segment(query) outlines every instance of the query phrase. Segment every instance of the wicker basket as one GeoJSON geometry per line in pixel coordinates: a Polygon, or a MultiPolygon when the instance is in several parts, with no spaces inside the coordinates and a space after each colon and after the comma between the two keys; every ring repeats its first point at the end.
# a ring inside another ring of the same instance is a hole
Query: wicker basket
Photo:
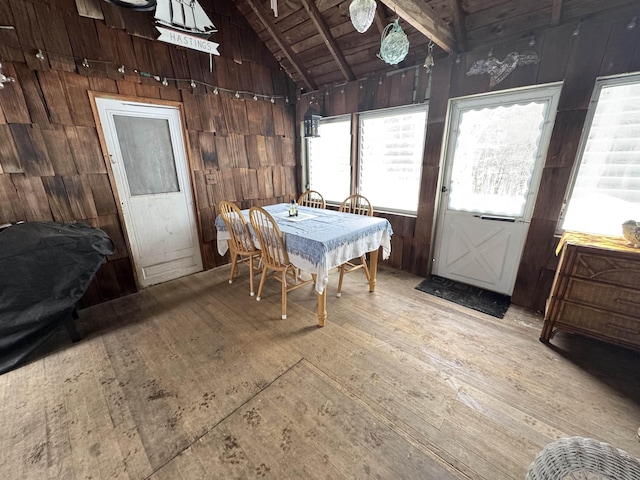
{"type": "Polygon", "coordinates": [[[596,479],[619,480],[640,480],[640,461],[624,451],[618,449],[609,444],[600,442],[594,439],[579,437],[570,437],[558,440],[546,446],[537,456],[530,466],[526,478],[528,480],[548,480],[579,479],[586,480],[596,479]]]}

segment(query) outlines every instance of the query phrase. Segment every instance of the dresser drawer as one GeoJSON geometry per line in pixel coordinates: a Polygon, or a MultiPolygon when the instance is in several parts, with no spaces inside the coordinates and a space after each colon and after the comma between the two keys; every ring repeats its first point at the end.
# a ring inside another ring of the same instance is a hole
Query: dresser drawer
{"type": "Polygon", "coordinates": [[[558,318],[555,322],[555,326],[559,328],[595,336],[595,337],[612,339],[628,345],[640,346],[640,320],[633,318],[600,310],[584,305],[580,305],[563,301],[560,305],[558,318]]]}
{"type": "Polygon", "coordinates": [[[585,249],[577,251],[572,271],[568,272],[573,277],[577,277],[634,289],[640,289],[640,255],[621,254],[615,255],[604,253],[592,253],[595,249],[585,249]]]}
{"type": "Polygon", "coordinates": [[[616,313],[625,314],[634,317],[640,317],[640,291],[611,285],[592,282],[576,278],[571,278],[568,282],[565,294],[565,299],[575,302],[593,306],[616,313]]]}

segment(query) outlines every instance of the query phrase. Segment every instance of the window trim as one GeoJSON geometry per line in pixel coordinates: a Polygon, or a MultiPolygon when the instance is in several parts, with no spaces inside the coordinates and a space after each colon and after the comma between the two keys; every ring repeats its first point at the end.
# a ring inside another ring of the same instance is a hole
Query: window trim
{"type": "Polygon", "coordinates": [[[382,118],[396,114],[404,114],[425,111],[425,117],[423,129],[422,148],[422,156],[420,164],[420,171],[418,181],[418,199],[414,210],[408,210],[391,208],[373,205],[375,211],[404,215],[417,216],[419,205],[420,194],[422,187],[422,176],[424,160],[424,150],[426,143],[427,130],[428,124],[429,102],[428,101],[421,103],[368,111],[360,113],[357,117],[357,136],[356,143],[357,161],[355,167],[355,181],[354,190],[358,193],[358,187],[360,183],[361,165],[361,142],[362,130],[361,123],[363,119],[372,118],[382,118]]]}
{"type": "MultiPolygon", "coordinates": [[[[351,148],[350,155],[351,173],[350,184],[351,194],[360,193],[358,189],[361,163],[360,158],[361,118],[377,118],[387,116],[395,112],[400,113],[425,110],[424,135],[422,153],[422,161],[420,165],[420,172],[418,190],[418,199],[422,188],[422,169],[424,161],[424,148],[426,144],[429,108],[429,100],[422,102],[405,105],[325,117],[320,120],[324,122],[343,121],[349,117],[351,124],[351,148]]],[[[306,138],[303,143],[304,165],[302,173],[302,179],[303,191],[309,188],[309,143],[306,138]]],[[[416,217],[419,205],[417,203],[416,210],[402,210],[389,208],[382,206],[374,206],[374,211],[380,213],[388,213],[405,216],[416,217]]],[[[338,204],[327,200],[327,204],[333,206],[338,206],[338,204]]]]}
{"type": "Polygon", "coordinates": [[[555,234],[561,236],[565,231],[562,227],[565,220],[570,199],[573,194],[573,192],[581,165],[597,107],[603,87],[614,85],[640,84],[640,73],[635,72],[627,74],[602,77],[597,77],[595,82],[581,134],[569,181],[563,198],[563,202],[560,214],[555,229],[555,234]]]}
{"type": "MultiPolygon", "coordinates": [[[[304,165],[301,173],[302,193],[310,188],[310,166],[309,143],[309,139],[304,136],[302,144],[304,159],[304,165]]],[[[350,123],[350,133],[351,137],[350,148],[350,152],[351,178],[353,175],[353,114],[342,114],[328,117],[322,117],[320,121],[330,123],[343,121],[348,119],[350,123]]],[[[333,201],[327,200],[326,203],[331,206],[338,206],[341,204],[333,201]]],[[[350,179],[350,190],[352,187],[350,179]]],[[[300,130],[302,133],[303,129],[300,130]]]]}

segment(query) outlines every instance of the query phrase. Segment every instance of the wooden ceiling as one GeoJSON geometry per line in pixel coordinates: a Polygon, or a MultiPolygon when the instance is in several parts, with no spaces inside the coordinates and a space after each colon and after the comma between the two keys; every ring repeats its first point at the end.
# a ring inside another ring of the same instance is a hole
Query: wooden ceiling
{"type": "Polygon", "coordinates": [[[349,16],[350,0],[277,0],[278,16],[274,16],[269,0],[235,0],[238,8],[299,88],[306,92],[395,70],[423,64],[430,38],[436,45],[434,56],[454,55],[503,42],[531,37],[550,27],[565,24],[578,24],[611,10],[623,8],[633,12],[636,6],[640,17],[639,0],[379,0],[374,24],[363,34],[358,33],[352,25],[349,16]],[[400,23],[410,42],[409,54],[403,62],[394,66],[387,64],[376,56],[379,50],[383,27],[400,17],[400,23]]]}

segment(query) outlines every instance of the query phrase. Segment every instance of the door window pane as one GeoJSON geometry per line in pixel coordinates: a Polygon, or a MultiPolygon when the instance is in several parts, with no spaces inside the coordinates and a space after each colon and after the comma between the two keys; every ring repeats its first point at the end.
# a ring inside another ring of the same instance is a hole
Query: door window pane
{"type": "Polygon", "coordinates": [[[173,152],[168,120],[164,119],[144,118],[119,115],[114,115],[113,117],[125,168],[131,196],[166,193],[180,191],[179,187],[173,152]]]}
{"type": "Polygon", "coordinates": [[[523,216],[533,170],[538,152],[547,106],[547,102],[533,102],[525,104],[515,104],[484,108],[464,110],[460,115],[451,175],[449,202],[448,207],[453,210],[488,213],[517,217],[523,216]]]}
{"type": "Polygon", "coordinates": [[[382,113],[362,114],[360,120],[359,183],[359,193],[367,197],[375,207],[413,213],[417,212],[423,158],[427,109],[424,104],[418,107],[399,109],[382,113]]]}
{"type": "Polygon", "coordinates": [[[596,87],[597,101],[591,123],[584,129],[588,133],[582,152],[579,168],[562,225],[562,229],[613,235],[621,235],[621,223],[631,219],[640,221],[640,76],[629,78],[599,82],[596,87]]]}
{"type": "Polygon", "coordinates": [[[331,119],[321,119],[319,127],[319,137],[308,138],[308,154],[309,182],[310,188],[321,193],[326,201],[341,203],[350,193],[350,184],[351,170],[350,163],[351,141],[351,121],[349,116],[331,119]]]}

